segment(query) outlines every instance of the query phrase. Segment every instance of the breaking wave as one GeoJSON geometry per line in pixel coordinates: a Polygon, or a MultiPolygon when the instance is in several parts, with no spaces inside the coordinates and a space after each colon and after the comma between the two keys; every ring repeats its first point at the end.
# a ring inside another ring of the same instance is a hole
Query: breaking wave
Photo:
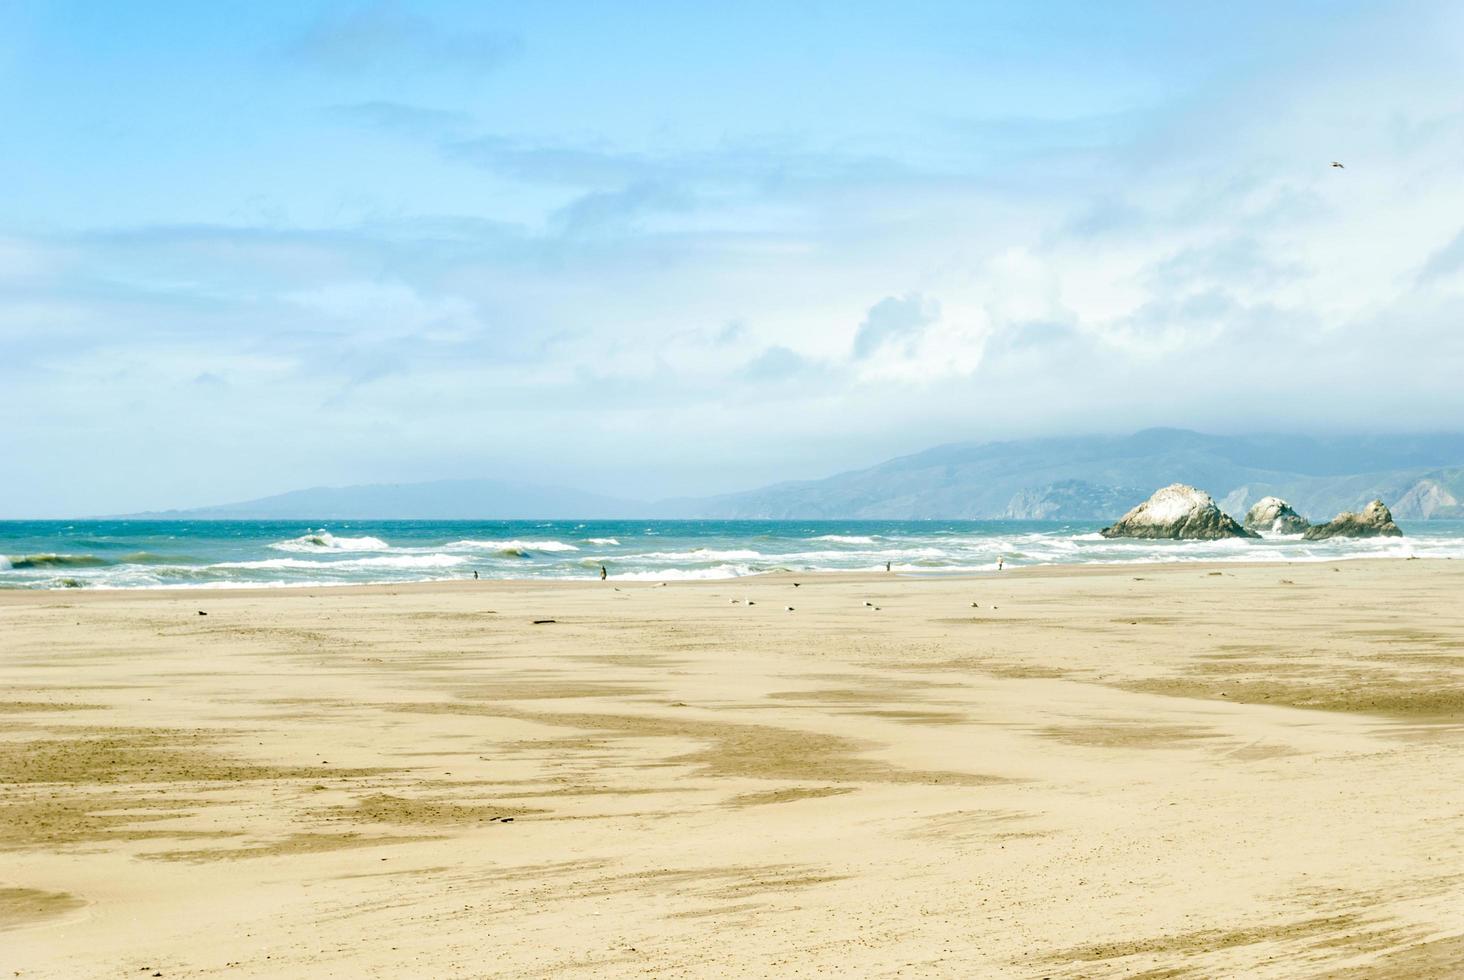
{"type": "Polygon", "coordinates": [[[27,555],[0,557],[0,567],[18,570],[31,569],[66,568],[90,568],[107,566],[114,563],[107,559],[92,555],[77,555],[44,553],[27,555]]]}
{"type": "Polygon", "coordinates": [[[768,555],[758,551],[747,549],[715,549],[701,548],[696,550],[677,552],[652,552],[626,556],[626,560],[679,561],[705,562],[710,561],[737,561],[776,560],[780,556],[768,555]]]}
{"type": "Polygon", "coordinates": [[[194,563],[195,559],[187,556],[159,554],[150,552],[134,552],[122,556],[116,560],[116,564],[123,565],[157,565],[162,566],[185,565],[194,563]]]}
{"type": "Polygon", "coordinates": [[[511,557],[531,557],[535,552],[546,553],[576,552],[580,550],[577,546],[555,540],[505,540],[501,541],[465,539],[451,542],[445,548],[489,552],[511,557]]]}
{"type": "Polygon", "coordinates": [[[615,574],[609,577],[615,580],[632,581],[677,581],[723,579],[740,577],[752,574],[756,571],[745,565],[724,564],[702,569],[683,569],[671,568],[660,570],[627,572],[615,574]]]}
{"type": "Polygon", "coordinates": [[[1329,562],[1360,558],[1464,558],[1464,521],[1409,522],[1403,538],[1311,542],[1292,536],[1201,542],[1110,540],[1097,534],[1097,522],[1052,523],[1022,522],[852,522],[848,523],[673,521],[648,525],[626,522],[404,522],[358,523],[332,531],[295,522],[148,522],[0,523],[0,589],[106,588],[111,589],[257,587],[386,583],[464,578],[593,581],[603,563],[613,580],[649,583],[731,578],[775,571],[890,571],[929,576],[994,573],[999,559],[1007,570],[1036,565],[1210,562],[1329,562]]]}
{"type": "Polygon", "coordinates": [[[222,562],[209,565],[208,569],[286,569],[327,571],[332,572],[381,569],[424,569],[457,567],[467,563],[468,558],[440,553],[420,555],[396,555],[328,561],[315,561],[297,558],[280,558],[246,561],[222,562]]]}
{"type": "Polygon", "coordinates": [[[294,539],[270,544],[270,548],[278,551],[311,553],[328,552],[369,552],[390,550],[390,545],[379,538],[370,536],[354,537],[337,536],[328,531],[320,530],[310,532],[294,539]]]}

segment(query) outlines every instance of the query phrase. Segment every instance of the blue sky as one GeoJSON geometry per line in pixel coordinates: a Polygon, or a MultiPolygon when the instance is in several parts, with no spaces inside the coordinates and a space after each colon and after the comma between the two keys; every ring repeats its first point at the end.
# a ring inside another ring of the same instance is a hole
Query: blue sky
{"type": "Polygon", "coordinates": [[[948,4],[10,3],[0,4],[0,383],[3,393],[1,516],[65,515],[213,503],[310,485],[488,476],[650,498],[722,491],[826,473],[946,441],[1183,425],[1218,431],[1458,430],[1464,422],[1464,59],[1464,13],[1454,4],[948,4]]]}

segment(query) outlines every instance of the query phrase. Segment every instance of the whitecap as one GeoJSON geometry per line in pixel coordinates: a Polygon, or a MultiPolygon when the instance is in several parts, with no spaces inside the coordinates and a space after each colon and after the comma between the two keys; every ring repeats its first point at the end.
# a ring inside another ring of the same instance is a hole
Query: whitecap
{"type": "Polygon", "coordinates": [[[378,538],[370,536],[353,537],[339,536],[323,530],[311,531],[304,535],[287,541],[277,542],[268,545],[271,549],[280,551],[312,553],[333,551],[344,552],[365,552],[390,550],[390,545],[378,538]]]}
{"type": "Polygon", "coordinates": [[[723,564],[714,567],[698,569],[683,569],[671,568],[659,570],[627,572],[611,575],[610,579],[628,581],[680,581],[734,578],[756,573],[753,569],[746,565],[736,564],[723,564]]]}
{"type": "Polygon", "coordinates": [[[717,561],[760,560],[772,557],[755,550],[743,549],[722,550],[702,548],[691,551],[671,552],[652,552],[627,556],[620,560],[687,561],[717,561]]]}
{"type": "Polygon", "coordinates": [[[534,541],[516,540],[487,540],[465,539],[451,542],[443,547],[459,549],[495,551],[523,555],[534,552],[572,552],[581,550],[575,545],[550,539],[534,541]]]}
{"type": "Polygon", "coordinates": [[[453,567],[465,564],[469,560],[464,557],[444,554],[423,555],[397,555],[329,561],[317,561],[295,558],[283,558],[217,563],[205,567],[213,569],[286,569],[334,572],[379,569],[417,569],[453,567]]]}

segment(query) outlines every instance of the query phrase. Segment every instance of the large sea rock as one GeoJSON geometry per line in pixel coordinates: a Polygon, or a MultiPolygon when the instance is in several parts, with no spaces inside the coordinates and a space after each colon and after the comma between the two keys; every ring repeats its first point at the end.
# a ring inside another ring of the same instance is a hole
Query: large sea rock
{"type": "Polygon", "coordinates": [[[1285,500],[1271,495],[1263,498],[1250,508],[1244,519],[1243,526],[1253,532],[1294,535],[1304,533],[1310,525],[1308,521],[1294,510],[1285,500]]]}
{"type": "Polygon", "coordinates": [[[1326,524],[1312,526],[1304,534],[1305,540],[1321,540],[1337,537],[1352,537],[1357,538],[1383,536],[1387,537],[1402,536],[1402,532],[1394,521],[1391,513],[1381,500],[1373,500],[1361,513],[1343,512],[1326,524]]]}
{"type": "Polygon", "coordinates": [[[1101,534],[1109,538],[1170,539],[1189,540],[1214,540],[1234,537],[1255,538],[1260,535],[1246,529],[1222,511],[1209,494],[1194,487],[1174,483],[1157,491],[1146,501],[1128,512],[1112,526],[1102,529],[1101,534]]]}

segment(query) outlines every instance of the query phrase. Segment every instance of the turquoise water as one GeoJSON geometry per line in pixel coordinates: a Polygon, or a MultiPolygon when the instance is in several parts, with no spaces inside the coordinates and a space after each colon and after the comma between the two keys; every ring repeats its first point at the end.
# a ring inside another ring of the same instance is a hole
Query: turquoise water
{"type": "Polygon", "coordinates": [[[946,522],[642,521],[515,521],[511,522],[353,521],[315,525],[293,521],[0,521],[0,588],[120,588],[274,586],[404,582],[472,577],[592,579],[603,564],[612,579],[654,581],[725,578],[778,570],[884,570],[931,574],[994,570],[999,557],[1010,567],[1040,564],[1177,561],[1338,560],[1360,557],[1464,557],[1464,521],[1405,523],[1406,538],[1306,543],[1296,538],[1211,542],[1108,541],[1096,534],[1100,524],[997,521],[946,522]]]}

